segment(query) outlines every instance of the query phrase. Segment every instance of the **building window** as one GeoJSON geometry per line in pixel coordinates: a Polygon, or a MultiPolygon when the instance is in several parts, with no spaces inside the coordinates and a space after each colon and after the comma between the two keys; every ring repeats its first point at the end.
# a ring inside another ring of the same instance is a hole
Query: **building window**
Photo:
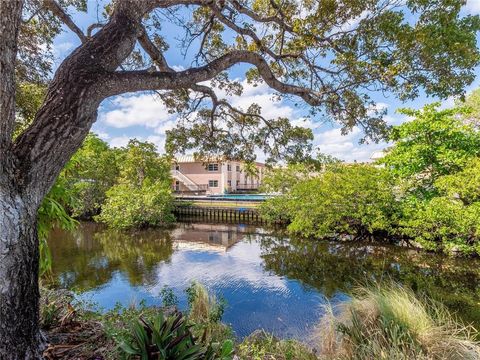
{"type": "Polygon", "coordinates": [[[237,187],[240,183],[240,180],[237,180],[236,183],[237,187]]]}
{"type": "Polygon", "coordinates": [[[231,186],[231,180],[228,180],[227,182],[228,186],[231,186]]]}
{"type": "Polygon", "coordinates": [[[227,166],[227,171],[231,171],[232,169],[231,170],[231,166],[229,163],[227,166]]]}
{"type": "Polygon", "coordinates": [[[236,167],[236,171],[239,172],[240,172],[240,167],[238,164],[236,167]]]}
{"type": "Polygon", "coordinates": [[[218,187],[218,180],[209,180],[208,184],[210,188],[211,187],[218,187]]]}
{"type": "Polygon", "coordinates": [[[212,164],[208,164],[207,168],[209,172],[214,172],[218,171],[218,163],[214,163],[212,164]]]}

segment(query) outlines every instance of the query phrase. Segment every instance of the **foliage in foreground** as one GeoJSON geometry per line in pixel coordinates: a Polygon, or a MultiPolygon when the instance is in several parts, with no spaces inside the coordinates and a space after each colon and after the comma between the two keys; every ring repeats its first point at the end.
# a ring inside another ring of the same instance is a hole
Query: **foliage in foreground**
{"type": "Polygon", "coordinates": [[[312,360],[317,359],[317,356],[304,344],[296,340],[285,340],[279,339],[268,333],[262,330],[258,330],[250,335],[241,343],[237,347],[236,354],[240,359],[251,360],[312,360]]]}
{"type": "Polygon", "coordinates": [[[360,288],[354,293],[351,301],[342,305],[337,314],[337,309],[327,308],[326,314],[319,325],[316,336],[319,342],[321,358],[330,359],[425,359],[471,360],[480,358],[480,345],[474,338],[475,330],[460,323],[440,304],[427,299],[421,300],[410,291],[397,285],[360,288]]]}
{"type": "Polygon", "coordinates": [[[195,282],[187,289],[188,301],[188,310],[185,315],[175,310],[169,315],[162,312],[176,307],[176,298],[169,289],[163,289],[161,293],[164,305],[169,306],[154,312],[147,308],[140,314],[129,316],[127,330],[117,331],[118,325],[109,326],[116,342],[120,344],[119,352],[128,358],[136,356],[147,359],[208,359],[228,360],[232,358],[233,350],[233,336],[230,328],[220,322],[223,314],[224,305],[223,301],[217,301],[214,295],[208,293],[205,287],[195,282]]]}
{"type": "Polygon", "coordinates": [[[288,231],[308,237],[361,239],[367,237],[391,241],[408,240],[428,250],[467,255],[480,254],[480,133],[471,121],[465,121],[466,109],[438,110],[435,104],[418,111],[404,110],[405,114],[412,116],[413,120],[393,128],[390,139],[396,143],[378,165],[340,164],[330,165],[319,171],[296,165],[271,172],[265,182],[271,192],[280,192],[281,196],[269,198],[261,207],[262,215],[269,221],[284,221],[289,223],[288,231]]]}
{"type": "Polygon", "coordinates": [[[129,357],[139,356],[142,359],[190,360],[201,359],[205,352],[200,345],[195,343],[195,339],[189,329],[185,318],[179,311],[167,317],[160,311],[155,318],[151,321],[141,318],[132,324],[130,329],[132,334],[130,342],[124,341],[120,344],[120,349],[129,357]]]}
{"type": "MultiPolygon", "coordinates": [[[[44,290],[41,315],[43,328],[49,331],[52,340],[58,331],[64,333],[70,325],[80,342],[65,359],[74,354],[80,358],[78,349],[81,344],[84,353],[108,359],[206,359],[231,360],[235,355],[242,360],[359,360],[380,359],[459,360],[478,359],[480,355],[480,345],[474,338],[479,335],[476,330],[461,323],[442,305],[425,297],[418,298],[412,291],[395,284],[384,284],[358,288],[353,292],[351,300],[344,303],[337,308],[327,307],[324,315],[314,334],[305,334],[305,339],[314,340],[316,351],[300,341],[279,339],[261,330],[256,331],[240,342],[235,342],[232,331],[217,318],[208,315],[216,314],[221,304],[199,284],[194,283],[189,289],[189,309],[183,314],[171,307],[162,308],[146,307],[144,303],[126,308],[119,306],[104,314],[89,311],[85,305],[76,304],[74,309],[70,304],[73,297],[65,292],[56,293],[44,290]],[[94,335],[98,343],[88,341],[78,329],[92,332],[90,324],[96,324],[94,335]],[[219,330],[220,325],[224,330],[206,332],[207,328],[219,330]]],[[[161,293],[166,298],[170,299],[166,291],[161,293]]],[[[49,346],[50,351],[54,352],[55,346],[49,346]]],[[[60,352],[65,350],[60,344],[60,352]]]]}

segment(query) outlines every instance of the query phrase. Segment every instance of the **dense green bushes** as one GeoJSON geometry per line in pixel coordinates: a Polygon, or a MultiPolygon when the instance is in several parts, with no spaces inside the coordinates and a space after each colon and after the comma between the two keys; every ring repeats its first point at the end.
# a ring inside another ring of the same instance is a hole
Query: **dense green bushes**
{"type": "Polygon", "coordinates": [[[169,158],[159,156],[154,145],[149,143],[143,143],[133,139],[121,152],[119,165],[120,173],[116,183],[106,193],[106,200],[102,206],[101,212],[97,219],[115,228],[136,228],[146,226],[162,226],[172,222],[174,218],[172,214],[172,202],[170,170],[171,163],[169,158]]]}
{"type": "Polygon", "coordinates": [[[170,159],[158,155],[154,144],[131,140],[125,148],[111,148],[94,134],[90,134],[80,149],[72,158],[57,181],[70,196],[70,200],[63,203],[73,217],[88,218],[96,217],[96,219],[107,224],[112,227],[121,229],[147,226],[162,226],[173,221],[170,170],[170,159]]]}
{"type": "Polygon", "coordinates": [[[348,166],[334,165],[320,175],[296,183],[286,195],[268,201],[262,205],[262,212],[269,220],[282,216],[286,217],[291,221],[288,229],[293,232],[308,236],[324,237],[342,234],[361,236],[369,234],[376,234],[390,232],[392,220],[395,215],[395,200],[392,190],[392,180],[385,170],[366,165],[356,165],[348,166]]]}
{"type": "Polygon", "coordinates": [[[106,193],[115,183],[119,174],[119,158],[121,153],[121,149],[113,149],[104,141],[99,138],[96,134],[90,133],[85,140],[81,148],[76,152],[63,171],[60,177],[64,179],[67,187],[72,195],[73,201],[68,203],[69,209],[73,216],[80,218],[90,218],[99,213],[102,205],[106,198],[106,193]]]}
{"type": "Polygon", "coordinates": [[[451,253],[480,254],[480,132],[470,123],[463,120],[464,109],[437,110],[436,105],[430,105],[419,111],[404,110],[413,120],[393,128],[389,138],[396,143],[378,164],[360,165],[330,164],[319,171],[305,166],[301,168],[297,165],[271,171],[266,181],[268,191],[281,192],[280,196],[267,200],[260,209],[267,220],[276,221],[281,220],[289,222],[288,230],[304,236],[325,237],[343,237],[364,238],[368,236],[392,240],[409,240],[426,249],[451,253]]]}

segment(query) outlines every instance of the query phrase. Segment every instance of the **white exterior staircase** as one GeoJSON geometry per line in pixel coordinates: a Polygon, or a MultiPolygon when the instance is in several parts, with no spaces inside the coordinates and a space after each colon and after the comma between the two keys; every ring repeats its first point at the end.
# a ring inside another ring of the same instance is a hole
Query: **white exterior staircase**
{"type": "Polygon", "coordinates": [[[196,191],[200,190],[201,187],[185,175],[178,170],[171,170],[171,176],[175,179],[183,183],[188,189],[192,191],[196,191]]]}

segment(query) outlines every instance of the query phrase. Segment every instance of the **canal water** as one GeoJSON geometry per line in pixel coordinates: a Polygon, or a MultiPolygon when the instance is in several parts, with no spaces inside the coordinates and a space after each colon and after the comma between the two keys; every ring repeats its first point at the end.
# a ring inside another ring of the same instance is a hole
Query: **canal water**
{"type": "Polygon", "coordinates": [[[347,294],[355,287],[370,281],[394,280],[442,301],[460,317],[478,327],[480,323],[480,264],[478,260],[455,259],[399,247],[306,240],[292,238],[275,231],[249,225],[227,224],[180,223],[171,230],[147,230],[132,232],[116,232],[92,223],[81,223],[77,230],[70,232],[55,229],[49,240],[53,258],[54,275],[62,286],[77,291],[80,299],[95,303],[99,309],[108,310],[120,303],[126,306],[142,301],[149,305],[162,303],[162,290],[165,286],[173,290],[182,308],[186,307],[185,289],[195,280],[203,284],[212,292],[226,300],[227,305],[223,321],[231,324],[238,337],[243,337],[257,329],[262,328],[280,337],[306,339],[323,314],[323,308],[326,303],[337,305],[349,299],[347,294]]]}

